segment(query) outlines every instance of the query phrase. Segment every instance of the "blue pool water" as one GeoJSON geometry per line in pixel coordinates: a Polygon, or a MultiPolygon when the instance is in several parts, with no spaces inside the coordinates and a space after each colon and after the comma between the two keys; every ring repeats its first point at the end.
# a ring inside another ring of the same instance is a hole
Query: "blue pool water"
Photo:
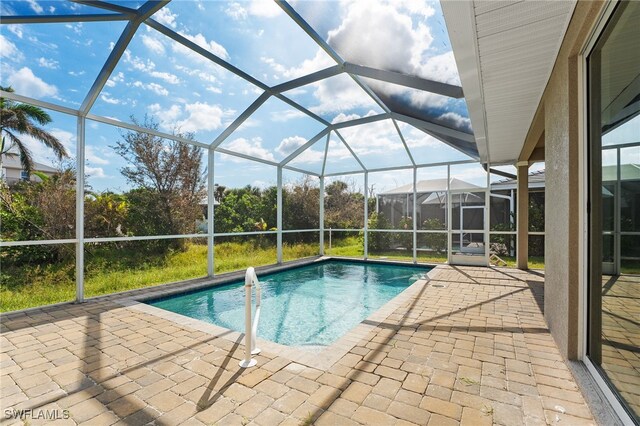
{"type": "MultiPolygon", "coordinates": [[[[271,274],[259,276],[262,290],[261,313],[258,330],[258,337],[286,345],[296,346],[307,345],[329,345],[429,271],[430,267],[402,266],[357,262],[324,261],[309,265],[271,274]]],[[[147,302],[150,305],[240,332],[244,332],[244,282],[238,282],[147,302]]]]}

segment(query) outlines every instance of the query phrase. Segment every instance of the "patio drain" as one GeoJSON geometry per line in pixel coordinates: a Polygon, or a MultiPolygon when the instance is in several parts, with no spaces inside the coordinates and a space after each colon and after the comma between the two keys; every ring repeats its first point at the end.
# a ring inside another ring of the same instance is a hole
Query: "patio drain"
{"type": "Polygon", "coordinates": [[[442,284],[432,284],[431,287],[442,288],[446,288],[446,286],[442,284]]]}

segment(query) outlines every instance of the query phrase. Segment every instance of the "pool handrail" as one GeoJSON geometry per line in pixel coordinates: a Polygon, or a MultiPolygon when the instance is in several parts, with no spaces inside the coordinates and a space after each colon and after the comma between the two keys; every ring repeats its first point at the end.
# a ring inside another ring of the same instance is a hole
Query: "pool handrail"
{"type": "Polygon", "coordinates": [[[257,364],[257,360],[253,359],[252,356],[260,353],[260,349],[256,347],[256,337],[258,324],[260,315],[261,297],[261,286],[253,267],[249,267],[245,274],[245,358],[239,362],[240,367],[245,368],[253,367],[257,364]],[[255,316],[252,322],[252,289],[255,283],[256,291],[256,307],[255,316]]]}

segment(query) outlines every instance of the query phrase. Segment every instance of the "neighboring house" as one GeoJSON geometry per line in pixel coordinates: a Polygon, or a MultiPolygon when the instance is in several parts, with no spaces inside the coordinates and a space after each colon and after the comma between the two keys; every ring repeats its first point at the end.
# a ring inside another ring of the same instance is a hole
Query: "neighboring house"
{"type": "MultiPolygon", "coordinates": [[[[483,250],[483,242],[485,189],[460,179],[452,178],[448,188],[453,192],[451,206],[451,228],[454,232],[452,236],[453,247],[462,247],[461,251],[470,252],[469,246],[475,246],[479,251],[483,250]]],[[[417,229],[447,230],[447,179],[418,180],[416,190],[417,200],[416,205],[417,229]]],[[[491,184],[490,195],[489,223],[491,231],[515,231],[515,213],[517,190],[517,179],[505,179],[491,184]]],[[[401,219],[412,217],[413,203],[413,191],[412,184],[409,184],[378,194],[376,198],[376,211],[389,220],[392,229],[401,229],[401,219]]],[[[544,170],[529,174],[529,194],[530,206],[537,206],[544,211],[545,177],[544,170]]],[[[542,231],[544,223],[536,223],[536,215],[530,223],[535,226],[531,230],[542,231]]],[[[543,256],[543,245],[532,251],[534,255],[543,256]]],[[[510,245],[508,250],[513,253],[514,248],[510,245]]]]}
{"type": "MultiPolygon", "coordinates": [[[[447,178],[424,180],[416,182],[418,229],[426,218],[435,218],[446,227],[447,178]]],[[[411,183],[378,194],[376,198],[376,211],[390,221],[392,228],[399,229],[400,220],[404,217],[412,217],[413,201],[413,187],[411,183]]],[[[484,190],[475,185],[452,177],[449,186],[452,191],[467,191],[471,193],[484,190]]],[[[482,199],[473,200],[474,194],[464,199],[464,204],[477,204],[476,200],[483,203],[482,199]]]]}
{"type": "MultiPolygon", "coordinates": [[[[208,225],[208,197],[203,197],[199,204],[202,210],[204,220],[197,221],[196,225],[197,233],[207,233],[208,225]]],[[[213,207],[217,206],[221,203],[214,197],[213,207]]]]}
{"type": "MultiPolygon", "coordinates": [[[[426,218],[435,218],[446,225],[447,179],[419,180],[416,187],[417,198],[417,217],[419,226],[426,218]]],[[[498,224],[509,224],[514,220],[517,183],[517,179],[506,179],[491,184],[491,196],[490,223],[492,228],[498,224]]],[[[400,220],[404,217],[411,217],[413,190],[411,183],[391,190],[380,193],[376,196],[377,212],[383,214],[391,223],[393,228],[398,228],[400,220]]],[[[450,190],[464,194],[456,194],[452,201],[453,213],[452,211],[453,228],[459,227],[459,208],[461,196],[463,206],[470,209],[484,204],[484,189],[462,180],[451,177],[450,190]]],[[[544,206],[544,197],[545,175],[543,170],[529,174],[529,191],[531,199],[544,206]]],[[[478,215],[474,215],[472,210],[468,210],[464,217],[464,229],[482,229],[483,226],[478,215]]]]}
{"type": "Polygon", "coordinates": [[[33,166],[31,175],[29,174],[23,169],[19,155],[11,153],[2,155],[2,174],[1,178],[9,185],[20,181],[25,181],[29,180],[33,182],[39,182],[42,180],[33,173],[34,172],[41,172],[48,176],[52,176],[59,172],[56,168],[37,162],[33,162],[33,166]]]}

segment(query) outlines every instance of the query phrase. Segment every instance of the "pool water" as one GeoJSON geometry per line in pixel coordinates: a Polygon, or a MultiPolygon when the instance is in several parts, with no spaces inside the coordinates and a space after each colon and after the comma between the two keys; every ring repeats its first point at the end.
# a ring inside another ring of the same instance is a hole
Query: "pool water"
{"type": "MultiPolygon", "coordinates": [[[[325,346],[335,341],[429,271],[430,267],[402,266],[359,262],[323,261],[314,264],[266,275],[259,275],[262,290],[261,311],[257,335],[261,338],[285,345],[295,346],[312,345],[325,346]]],[[[150,305],[233,330],[244,332],[244,282],[237,282],[146,302],[150,305]]]]}

